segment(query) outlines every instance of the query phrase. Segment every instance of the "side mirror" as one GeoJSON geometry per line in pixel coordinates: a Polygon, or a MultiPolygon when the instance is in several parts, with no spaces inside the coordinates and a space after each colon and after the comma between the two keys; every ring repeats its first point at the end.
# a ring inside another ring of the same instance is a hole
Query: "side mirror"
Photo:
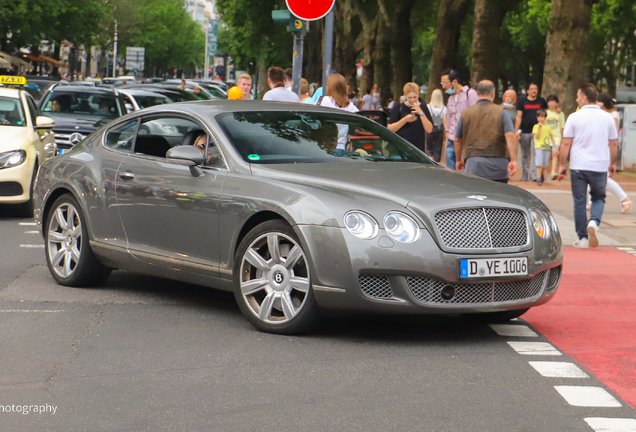
{"type": "Polygon", "coordinates": [[[36,125],[36,129],[52,129],[55,127],[55,123],[53,119],[49,117],[45,116],[37,116],[36,119],[35,123],[36,125]]]}
{"type": "Polygon", "coordinates": [[[191,172],[194,177],[198,177],[203,175],[203,171],[198,167],[204,164],[205,160],[203,154],[199,148],[192,146],[178,146],[170,149],[166,154],[168,161],[175,164],[189,166],[191,172]]]}

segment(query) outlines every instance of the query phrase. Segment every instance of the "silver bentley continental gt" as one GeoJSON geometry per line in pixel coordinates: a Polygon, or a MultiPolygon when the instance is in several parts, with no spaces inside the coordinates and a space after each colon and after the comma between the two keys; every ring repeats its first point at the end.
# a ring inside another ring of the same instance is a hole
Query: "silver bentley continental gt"
{"type": "Polygon", "coordinates": [[[290,334],[309,330],[323,311],[337,313],[467,314],[489,321],[509,320],[553,298],[560,280],[563,255],[558,227],[548,208],[532,194],[518,188],[445,169],[388,129],[359,115],[308,105],[238,101],[172,103],[132,113],[95,132],[67,153],[42,163],[35,188],[35,217],[45,237],[46,258],[53,278],[61,285],[85,287],[102,283],[116,268],[233,291],[242,312],[255,327],[266,332],[290,334]]]}

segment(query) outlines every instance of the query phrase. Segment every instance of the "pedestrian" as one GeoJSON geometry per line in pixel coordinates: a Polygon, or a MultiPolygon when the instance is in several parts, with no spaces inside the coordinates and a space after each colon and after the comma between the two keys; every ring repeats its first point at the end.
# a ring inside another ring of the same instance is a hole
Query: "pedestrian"
{"type": "Polygon", "coordinates": [[[300,91],[300,99],[301,103],[309,104],[313,104],[313,100],[309,94],[309,84],[307,80],[303,78],[301,78],[300,91]]]}
{"type": "Polygon", "coordinates": [[[242,100],[254,100],[250,92],[252,85],[252,79],[250,75],[246,73],[239,74],[237,86],[241,89],[242,93],[243,93],[242,100]]]}
{"type": "Polygon", "coordinates": [[[388,101],[387,109],[390,110],[394,107],[395,103],[395,102],[393,98],[394,97],[390,97],[389,96],[388,101]]]}
{"type": "MultiPolygon", "coordinates": [[[[611,178],[607,178],[607,182],[606,191],[612,192],[621,203],[621,213],[623,214],[627,212],[631,207],[632,202],[625,192],[617,182],[611,178]]],[[[608,112],[613,118],[617,130],[618,132],[619,126],[620,114],[614,110],[614,101],[611,96],[605,93],[600,93],[597,98],[597,103],[603,111],[608,112]]],[[[591,201],[588,201],[587,209],[591,209],[591,201]]]]}
{"type": "Polygon", "coordinates": [[[544,174],[544,170],[547,170],[552,150],[554,146],[554,140],[551,126],[546,123],[547,113],[545,109],[539,109],[537,112],[537,123],[533,127],[533,131],[535,147],[537,185],[542,186],[545,179],[544,174]]]}
{"type": "Polygon", "coordinates": [[[557,95],[549,95],[546,99],[548,107],[546,111],[547,116],[546,123],[551,127],[554,144],[552,152],[552,171],[549,177],[550,181],[557,178],[557,171],[559,152],[560,146],[563,134],[563,130],[565,123],[565,118],[563,112],[558,108],[559,100],[557,95]]]}
{"type": "Polygon", "coordinates": [[[570,175],[572,192],[574,203],[574,217],[578,240],[574,242],[573,246],[579,248],[598,247],[598,231],[602,216],[605,202],[607,178],[614,175],[616,171],[617,139],[617,130],[612,116],[597,105],[597,90],[593,84],[583,84],[578,91],[576,100],[581,110],[571,114],[566,121],[561,144],[558,181],[562,181],[565,175],[564,163],[570,153],[570,175]],[[587,220],[586,207],[586,193],[589,184],[592,203],[590,221],[587,220]]]}
{"type": "Polygon", "coordinates": [[[526,95],[520,98],[517,104],[517,115],[515,123],[515,128],[517,131],[517,138],[520,142],[521,150],[522,174],[522,181],[528,181],[528,177],[532,181],[536,181],[536,172],[533,136],[532,129],[537,122],[536,113],[538,109],[547,109],[547,104],[545,100],[538,95],[538,86],[531,82],[528,86],[526,95]]]}
{"type": "Polygon", "coordinates": [[[433,124],[433,130],[425,135],[426,149],[426,154],[437,162],[441,162],[441,157],[444,141],[444,137],[447,119],[447,109],[444,104],[443,97],[441,90],[435,89],[431,96],[431,100],[427,107],[431,115],[433,124]]]}
{"type": "Polygon", "coordinates": [[[284,71],[279,67],[270,67],[267,72],[268,78],[268,85],[270,86],[270,90],[263,96],[263,101],[272,101],[293,102],[300,103],[300,98],[296,93],[288,91],[285,87],[284,82],[284,71]]]}
{"type": "Polygon", "coordinates": [[[370,109],[377,110],[378,110],[380,106],[380,93],[378,84],[374,84],[374,85],[371,92],[372,100],[372,108],[370,109]]]}
{"type": "Polygon", "coordinates": [[[517,113],[516,110],[516,106],[517,96],[516,91],[512,89],[507,89],[504,93],[502,97],[504,112],[506,112],[509,116],[514,125],[516,118],[517,113]]]}
{"type": "Polygon", "coordinates": [[[425,132],[430,133],[433,129],[432,117],[427,107],[419,98],[419,86],[413,82],[409,82],[404,85],[403,90],[406,102],[394,105],[391,111],[387,127],[394,132],[415,146],[423,152],[426,150],[425,143],[425,132]]]}
{"type": "Polygon", "coordinates": [[[450,95],[447,104],[447,128],[445,136],[447,140],[445,155],[447,168],[455,169],[456,165],[456,154],[454,148],[455,129],[461,114],[464,110],[474,105],[478,99],[477,92],[468,86],[464,86],[459,83],[459,75],[457,70],[449,69],[442,72],[441,77],[441,85],[445,92],[450,95]]]}
{"type": "Polygon", "coordinates": [[[177,90],[185,90],[186,88],[186,80],[184,79],[183,78],[180,84],[177,88],[179,89],[177,90]]]}
{"type": "Polygon", "coordinates": [[[454,147],[457,159],[456,169],[484,178],[498,182],[507,183],[510,176],[515,174],[517,167],[517,144],[513,122],[502,106],[494,104],[495,88],[491,81],[483,80],[477,86],[478,101],[475,105],[464,110],[456,125],[454,147]]]}
{"type": "Polygon", "coordinates": [[[365,95],[362,98],[362,110],[371,110],[372,108],[372,102],[371,89],[367,87],[365,95]]]}
{"type": "MultiPolygon", "coordinates": [[[[353,113],[357,113],[359,111],[357,107],[351,103],[348,97],[346,79],[340,74],[335,73],[330,75],[327,80],[326,90],[326,94],[322,99],[320,105],[326,107],[334,108],[353,113]]],[[[334,156],[340,156],[346,153],[346,146],[349,129],[349,125],[337,124],[338,132],[338,139],[336,148],[333,153],[334,156]]]]}
{"type": "Polygon", "coordinates": [[[293,91],[293,69],[291,68],[286,68],[284,72],[284,80],[285,88],[290,91],[293,91]]]}

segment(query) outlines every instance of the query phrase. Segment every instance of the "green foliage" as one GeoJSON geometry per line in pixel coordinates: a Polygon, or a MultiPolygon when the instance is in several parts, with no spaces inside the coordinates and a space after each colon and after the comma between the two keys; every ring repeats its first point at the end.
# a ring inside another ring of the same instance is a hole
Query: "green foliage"
{"type": "Polygon", "coordinates": [[[216,6],[223,22],[219,29],[219,51],[228,53],[233,58],[236,69],[253,71],[257,60],[261,61],[268,66],[275,65],[285,68],[291,66],[292,56],[293,37],[287,30],[286,26],[274,23],[271,17],[272,10],[281,10],[286,8],[285,0],[217,0],[216,6]]]}

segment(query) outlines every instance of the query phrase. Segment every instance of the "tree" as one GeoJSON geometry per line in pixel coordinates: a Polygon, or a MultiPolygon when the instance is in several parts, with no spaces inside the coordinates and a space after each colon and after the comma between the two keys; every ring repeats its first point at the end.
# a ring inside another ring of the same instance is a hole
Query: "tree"
{"type": "Polygon", "coordinates": [[[550,24],[546,41],[546,59],[545,63],[542,94],[546,96],[550,94],[556,94],[562,102],[561,106],[566,115],[574,111],[576,107],[576,93],[579,86],[587,80],[585,66],[585,54],[587,50],[587,45],[592,7],[599,0],[552,0],[550,19],[550,24]]]}
{"type": "Polygon", "coordinates": [[[363,48],[363,73],[360,84],[360,97],[364,96],[367,90],[371,89],[374,83],[374,52],[376,48],[376,37],[378,25],[378,20],[382,18],[378,14],[377,2],[370,0],[352,0],[352,3],[363,27],[362,34],[364,47],[363,48]]]}
{"type": "Polygon", "coordinates": [[[428,85],[428,96],[434,89],[441,88],[440,81],[440,74],[445,68],[456,67],[459,50],[460,29],[471,4],[471,0],[441,0],[437,15],[436,34],[431,61],[431,67],[428,85]]]}
{"type": "Polygon", "coordinates": [[[498,55],[499,57],[498,41],[500,29],[507,12],[515,8],[522,0],[476,0],[474,11],[474,24],[471,61],[471,77],[470,81],[472,85],[476,85],[480,81],[486,79],[491,80],[497,85],[499,75],[498,70],[499,64],[498,55]]]}

